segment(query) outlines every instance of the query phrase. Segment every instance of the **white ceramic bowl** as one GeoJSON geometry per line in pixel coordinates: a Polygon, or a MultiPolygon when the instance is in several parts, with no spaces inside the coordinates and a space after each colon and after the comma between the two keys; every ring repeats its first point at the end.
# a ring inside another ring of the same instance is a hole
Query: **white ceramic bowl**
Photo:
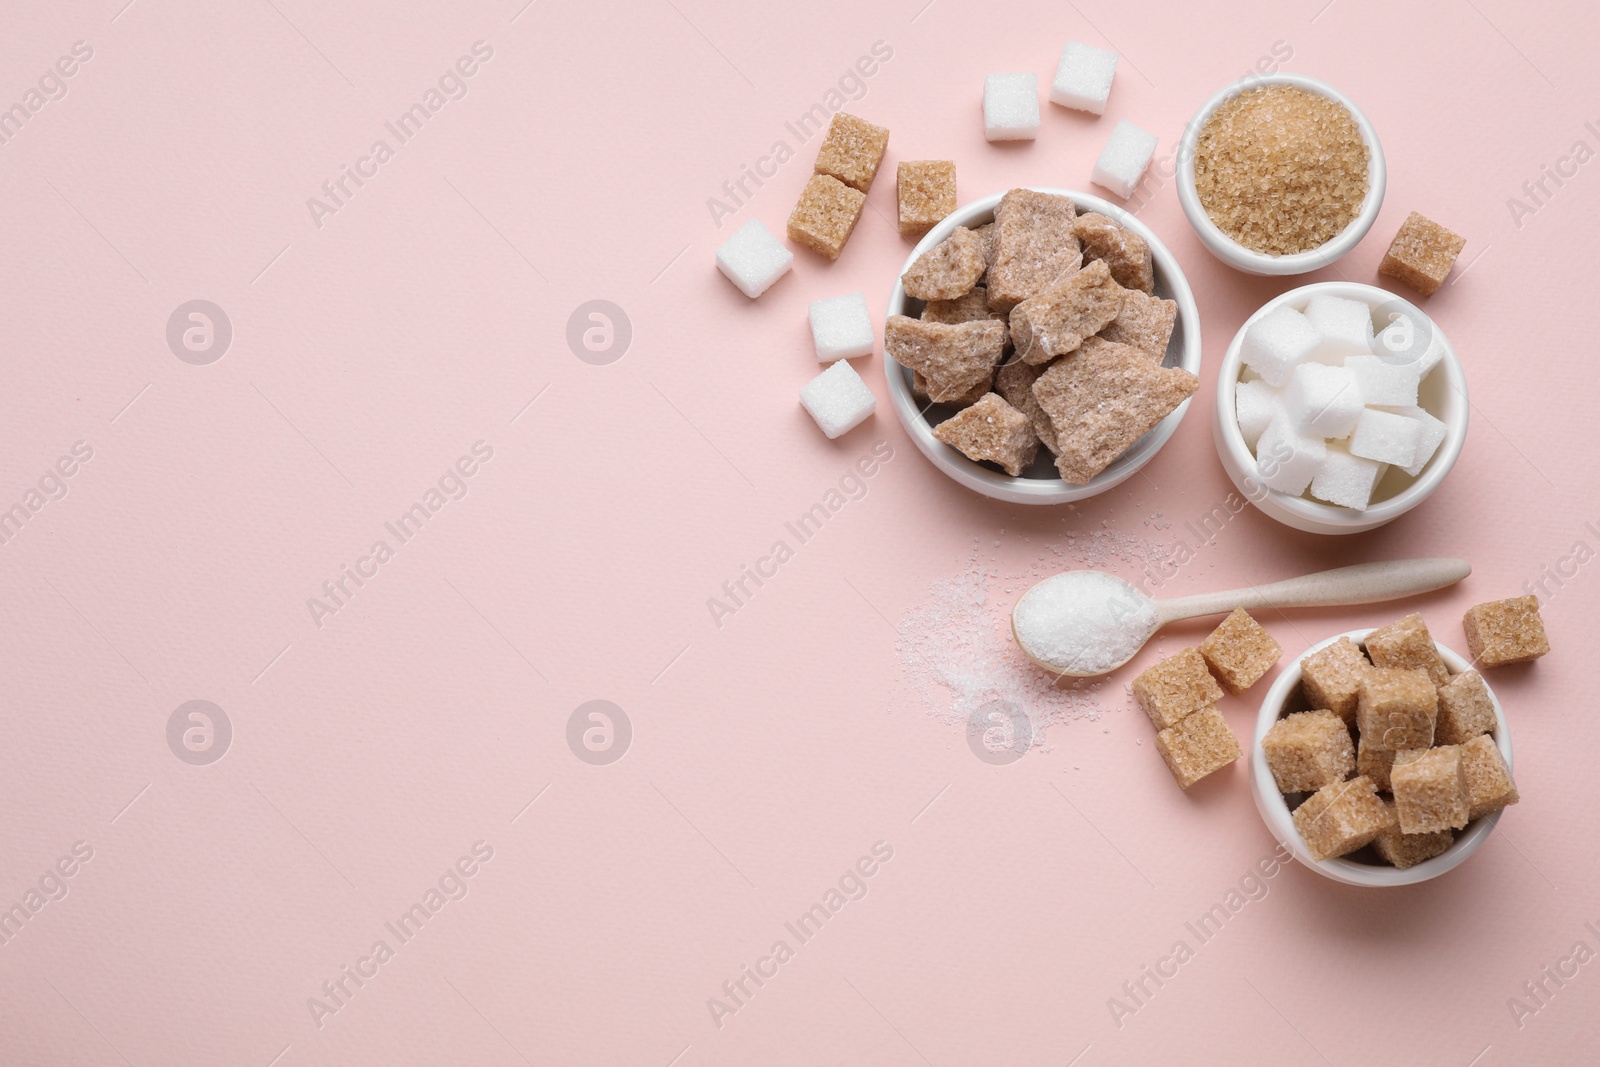
{"type": "MultiPolygon", "coordinates": [[[[1469,823],[1446,852],[1408,868],[1398,869],[1375,859],[1371,864],[1347,857],[1319,861],[1312,858],[1293,823],[1289,803],[1277,786],[1262,750],[1262,740],[1270,728],[1285,714],[1307,709],[1299,691],[1303,659],[1345,636],[1361,645],[1373,630],[1365,629],[1336,635],[1306,650],[1281,672],[1263,699],[1250,752],[1249,771],[1251,788],[1258,811],[1275,839],[1284,844],[1300,863],[1331,879],[1351,885],[1380,887],[1408,885],[1438,877],[1465,861],[1488,838],[1502,813],[1495,812],[1469,823]]],[[[1501,705],[1490,688],[1496,723],[1494,738],[1509,770],[1513,766],[1513,754],[1508,726],[1501,705]]],[[[1469,669],[1472,664],[1447,646],[1436,646],[1452,675],[1469,669]]]]}
{"type": "Polygon", "coordinates": [[[1186,127],[1178,152],[1177,191],[1184,214],[1207,249],[1230,267],[1256,275],[1294,275],[1310,272],[1330,264],[1349,252],[1369,231],[1381,209],[1386,183],[1386,168],[1383,152],[1375,130],[1361,110],[1347,97],[1327,84],[1302,74],[1251,75],[1221,89],[1204,104],[1186,127]],[[1369,151],[1368,190],[1357,217],[1338,235],[1316,249],[1291,255],[1273,256],[1247,249],[1228,236],[1212,221],[1200,201],[1195,182],[1195,155],[1198,138],[1214,111],[1227,100],[1247,90],[1276,85],[1292,85],[1341,103],[1352,114],[1369,151]]]}
{"type": "Polygon", "coordinates": [[[1459,457],[1467,429],[1470,409],[1466,381],[1453,347],[1434,322],[1414,304],[1378,287],[1358,283],[1320,282],[1291,290],[1268,302],[1243,324],[1228,348],[1220,366],[1213,417],[1213,435],[1223,467],[1240,493],[1264,513],[1294,529],[1323,534],[1349,534],[1379,528],[1420,504],[1439,487],[1459,457]],[[1419,390],[1419,405],[1446,424],[1446,435],[1432,458],[1415,479],[1392,467],[1374,489],[1374,502],[1364,512],[1268,489],[1261,483],[1257,463],[1237,424],[1235,391],[1242,371],[1241,350],[1244,334],[1250,325],[1285,303],[1301,309],[1312,296],[1321,294],[1365,301],[1386,318],[1392,312],[1412,316],[1412,322],[1426,323],[1445,351],[1439,363],[1423,381],[1419,390]]]}
{"type": "MultiPolygon", "coordinates": [[[[957,411],[951,405],[925,405],[912,395],[912,372],[885,354],[883,365],[892,403],[903,426],[920,451],[940,470],[965,487],[995,499],[1024,504],[1059,504],[1096,496],[1124,482],[1150,461],[1176,430],[1191,402],[1186,400],[1086,485],[1072,485],[1061,480],[1048,450],[1043,448],[1032,466],[1014,478],[996,468],[976,462],[934,437],[931,429],[957,411]]],[[[1095,196],[1067,189],[1033,187],[1035,191],[1071,197],[1080,211],[1100,212],[1140,235],[1150,247],[1154,266],[1155,295],[1178,303],[1177,319],[1163,365],[1181,367],[1198,375],[1201,363],[1200,321],[1193,294],[1175,258],[1149,228],[1127,211],[1095,196]]],[[[980,226],[993,220],[994,209],[1004,194],[996,194],[967,204],[940,222],[922,238],[900,269],[901,276],[924,253],[949,236],[957,226],[980,226]]],[[[906,295],[897,276],[886,314],[919,316],[923,303],[906,295]]]]}

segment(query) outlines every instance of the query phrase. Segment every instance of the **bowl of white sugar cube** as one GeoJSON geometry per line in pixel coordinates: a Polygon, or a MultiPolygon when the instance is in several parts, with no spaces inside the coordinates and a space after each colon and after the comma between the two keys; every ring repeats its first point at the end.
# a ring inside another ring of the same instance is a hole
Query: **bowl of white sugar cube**
{"type": "Polygon", "coordinates": [[[1291,527],[1313,533],[1346,534],[1379,528],[1420,504],[1442,483],[1460,454],[1468,423],[1467,385],[1453,347],[1438,326],[1416,306],[1381,288],[1357,283],[1325,282],[1294,289],[1267,303],[1244,324],[1225,353],[1218,382],[1213,432],[1223,466],[1240,493],[1266,514],[1291,527]]]}

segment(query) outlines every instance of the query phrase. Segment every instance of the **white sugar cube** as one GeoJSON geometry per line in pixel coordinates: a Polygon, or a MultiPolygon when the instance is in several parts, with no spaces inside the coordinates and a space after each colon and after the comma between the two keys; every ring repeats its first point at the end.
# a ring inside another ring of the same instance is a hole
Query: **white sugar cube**
{"type": "Polygon", "coordinates": [[[1368,408],[1362,412],[1349,443],[1351,454],[1405,468],[1413,465],[1421,440],[1423,424],[1420,420],[1399,414],[1368,408]]]}
{"type": "Polygon", "coordinates": [[[1352,374],[1346,368],[1311,362],[1295,366],[1285,397],[1285,404],[1290,417],[1299,429],[1310,435],[1337,439],[1349,436],[1363,410],[1363,397],[1352,374]]]}
{"type": "Polygon", "coordinates": [[[1373,351],[1391,363],[1402,364],[1415,364],[1419,379],[1424,378],[1443,359],[1444,347],[1438,331],[1429,323],[1413,324],[1409,315],[1398,314],[1375,336],[1373,351]]]}
{"type": "Polygon", "coordinates": [[[1249,326],[1246,330],[1241,346],[1241,360],[1271,386],[1280,388],[1288,384],[1294,367],[1310,357],[1320,343],[1321,337],[1301,313],[1283,304],[1249,326]]]}
{"type": "Polygon", "coordinates": [[[864,293],[857,292],[841,296],[813,301],[809,306],[808,316],[818,362],[831,362],[838,359],[872,355],[875,336],[864,293]]]}
{"type": "Polygon", "coordinates": [[[1332,444],[1310,484],[1310,495],[1326,502],[1364,511],[1370,503],[1373,489],[1385,470],[1385,464],[1352,455],[1343,445],[1332,444]]]}
{"type": "Polygon", "coordinates": [[[1099,49],[1076,41],[1067,43],[1063,50],[1049,95],[1052,102],[1058,105],[1099,115],[1104,113],[1114,77],[1118,56],[1116,52],[1099,49]]]}
{"type": "Polygon", "coordinates": [[[1394,362],[1392,357],[1376,355],[1352,355],[1345,358],[1344,367],[1354,378],[1365,404],[1373,406],[1414,406],[1417,402],[1417,393],[1420,376],[1418,363],[1412,362],[1394,362]]]}
{"type": "Polygon", "coordinates": [[[1417,421],[1422,426],[1414,458],[1410,464],[1402,467],[1406,474],[1413,477],[1417,476],[1435,453],[1446,436],[1446,424],[1422,408],[1414,405],[1393,408],[1391,412],[1417,421]]]}
{"type": "Polygon", "coordinates": [[[1261,483],[1272,489],[1294,496],[1302,495],[1326,458],[1327,446],[1321,437],[1306,436],[1299,432],[1286,413],[1274,418],[1262,434],[1256,446],[1257,466],[1261,483]]]}
{"type": "Polygon", "coordinates": [[[1038,76],[1033,73],[990,74],[985,80],[983,100],[986,139],[990,141],[1035,139],[1040,126],[1040,112],[1038,94],[1038,76]]]}
{"type": "Polygon", "coordinates": [[[1261,435],[1273,418],[1283,411],[1283,396],[1279,390],[1274,389],[1261,379],[1239,382],[1235,389],[1237,417],[1239,428],[1247,446],[1254,450],[1261,435]]]}
{"type": "Polygon", "coordinates": [[[1145,172],[1154,153],[1158,140],[1156,136],[1125,120],[1119,120],[1110,138],[1097,159],[1091,174],[1091,181],[1125,198],[1131,196],[1145,172]]]}
{"type": "Polygon", "coordinates": [[[1311,298],[1305,310],[1306,319],[1321,337],[1321,342],[1312,357],[1321,362],[1337,364],[1350,354],[1371,354],[1374,335],[1371,308],[1366,302],[1327,295],[1318,295],[1311,298]]]}
{"type": "Polygon", "coordinates": [[[757,298],[792,267],[793,253],[765,228],[759,220],[752,218],[725,240],[716,251],[717,268],[749,298],[757,298]]]}
{"type": "Polygon", "coordinates": [[[837,438],[863,422],[875,410],[875,397],[849,363],[842,359],[835,362],[800,389],[800,401],[829,439],[837,438]]]}

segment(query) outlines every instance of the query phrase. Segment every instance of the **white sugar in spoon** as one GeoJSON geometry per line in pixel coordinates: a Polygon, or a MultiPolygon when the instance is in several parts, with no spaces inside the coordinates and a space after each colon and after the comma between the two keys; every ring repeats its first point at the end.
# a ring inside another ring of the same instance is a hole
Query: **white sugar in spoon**
{"type": "Polygon", "coordinates": [[[1160,628],[1175,621],[1245,609],[1358,605],[1404,598],[1453,585],[1469,575],[1472,568],[1464,559],[1422,558],[1353,565],[1263,585],[1222,592],[1196,594],[1157,602],[1120,577],[1093,570],[1068,571],[1042,580],[1027,590],[1012,609],[1012,630],[1018,645],[1031,661],[1054,673],[1081,678],[1107,674],[1129,661],[1160,628]]]}

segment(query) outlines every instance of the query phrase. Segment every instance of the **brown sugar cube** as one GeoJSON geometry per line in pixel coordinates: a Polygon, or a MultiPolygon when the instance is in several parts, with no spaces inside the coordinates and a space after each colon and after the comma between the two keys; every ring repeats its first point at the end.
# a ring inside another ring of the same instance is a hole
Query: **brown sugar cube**
{"type": "Polygon", "coordinates": [[[1041,364],[1079,348],[1087,337],[1091,337],[1116,318],[1122,306],[1123,289],[1115,283],[1103,261],[1097,261],[1083,269],[1053,283],[1041,291],[1015,305],[1009,319],[1012,338],[1018,352],[1027,363],[1041,364]]]}
{"type": "MultiPolygon", "coordinates": [[[[977,384],[967,393],[949,400],[940,402],[960,407],[964,407],[975,403],[990,391],[993,382],[986,380],[977,384]]],[[[912,386],[913,397],[920,402],[927,404],[934,403],[928,393],[927,381],[920,372],[913,371],[912,386]]]]}
{"type": "Polygon", "coordinates": [[[956,168],[952,161],[904,161],[897,166],[898,228],[902,236],[920,236],[953,212],[957,206],[956,168]]]}
{"type": "Polygon", "coordinates": [[[1445,746],[1424,751],[1407,758],[1398,755],[1391,771],[1391,783],[1400,830],[1406,834],[1425,833],[1464,828],[1469,820],[1469,798],[1459,747],[1445,746]]]}
{"type": "Polygon", "coordinates": [[[1331,709],[1348,722],[1354,722],[1360,683],[1372,666],[1359,646],[1346,636],[1302,660],[1302,685],[1307,702],[1313,707],[1331,709]]]}
{"type": "Polygon", "coordinates": [[[1015,188],[1004,195],[996,208],[987,287],[991,309],[1008,311],[1018,303],[1080,267],[1082,258],[1075,227],[1076,207],[1068,197],[1015,188]]]}
{"type": "Polygon", "coordinates": [[[1241,757],[1242,753],[1237,740],[1220,712],[1212,705],[1189,715],[1174,725],[1158,732],[1155,745],[1178,784],[1186,790],[1198,781],[1241,757]]]}
{"type": "Polygon", "coordinates": [[[1475,663],[1483,667],[1493,667],[1536,659],[1548,653],[1549,647],[1536,597],[1530,595],[1476,605],[1468,610],[1462,620],[1469,650],[1475,663]]]}
{"type": "Polygon", "coordinates": [[[1510,771],[1494,739],[1488,735],[1481,735],[1458,747],[1468,794],[1469,808],[1468,819],[1477,819],[1517,802],[1520,798],[1510,771]]]}
{"type": "Polygon", "coordinates": [[[816,174],[808,182],[788,221],[787,232],[790,239],[811,249],[831,260],[837,259],[860,217],[865,200],[865,195],[828,175],[816,174]]]}
{"type": "Polygon", "coordinates": [[[1442,745],[1460,745],[1480,735],[1493,732],[1497,724],[1492,698],[1480,674],[1473,669],[1456,676],[1439,689],[1439,703],[1435,731],[1435,743],[1442,745]]]}
{"type": "Polygon", "coordinates": [[[1411,212],[1397,233],[1378,268],[1378,273],[1398,279],[1424,296],[1431,295],[1440,288],[1465,244],[1464,238],[1415,212],[1411,212]]]}
{"type": "Polygon", "coordinates": [[[1381,832],[1396,825],[1396,814],[1377,796],[1374,784],[1369,778],[1359,777],[1327,785],[1308,798],[1293,811],[1292,820],[1312,857],[1319,861],[1348,854],[1368,844],[1381,832]]]}
{"type": "Polygon", "coordinates": [[[1125,288],[1150,294],[1154,287],[1153,261],[1149,246],[1141,236],[1104,215],[1096,212],[1087,212],[1076,217],[1075,231],[1079,239],[1085,263],[1096,260],[1105,261],[1117,283],[1125,288]]]}
{"type": "Polygon", "coordinates": [[[1121,306],[1115,318],[1098,333],[1104,339],[1126,344],[1144,351],[1159,363],[1163,361],[1176,323],[1177,305],[1175,301],[1156,298],[1128,288],[1123,292],[1121,306]]]}
{"type": "Polygon", "coordinates": [[[1429,748],[1432,744],[1437,712],[1437,691],[1426,671],[1418,669],[1394,669],[1372,667],[1360,683],[1356,720],[1361,739],[1375,750],[1401,751],[1407,749],[1429,748]]]}
{"type": "Polygon", "coordinates": [[[1146,669],[1132,683],[1132,693],[1157,730],[1165,729],[1221,699],[1225,694],[1210,673],[1203,658],[1196,648],[1187,648],[1146,669]]]}
{"type": "Polygon", "coordinates": [[[1199,646],[1199,650],[1213,674],[1231,692],[1237,693],[1246,690],[1262,677],[1281,656],[1281,647],[1244,609],[1235,609],[1199,646]]]}
{"type": "Polygon", "coordinates": [[[1348,727],[1340,717],[1330,711],[1317,710],[1292,714],[1277,721],[1262,739],[1262,750],[1278,788],[1283,793],[1312,792],[1351,776],[1356,769],[1356,758],[1348,727]]]}
{"type": "Polygon", "coordinates": [[[1392,751],[1374,749],[1363,738],[1357,743],[1356,773],[1371,778],[1380,791],[1389,792],[1392,788],[1390,776],[1396,753],[1392,751]]]}
{"type": "Polygon", "coordinates": [[[1059,449],[1053,426],[1033,393],[1032,387],[1037,378],[1045,372],[1046,367],[1028,364],[1019,359],[1014,358],[1005,362],[998,371],[995,378],[995,389],[1014,407],[1028,416],[1036,435],[1052,454],[1058,454],[1059,449]]]}
{"type": "Polygon", "coordinates": [[[983,239],[970,229],[958,226],[950,236],[920,256],[902,276],[901,281],[906,294],[920,300],[954,300],[970,292],[984,273],[986,262],[983,239]]]}
{"type": "Polygon", "coordinates": [[[1057,469],[1069,484],[1086,484],[1198,389],[1198,378],[1184,369],[1160,367],[1135,348],[1090,337],[1073,357],[1056,362],[1033,385],[1034,394],[1053,425],[1058,445],[1057,469]]]}
{"type": "Polygon", "coordinates": [[[834,117],[816,158],[814,172],[820,175],[828,175],[863,194],[869,192],[886,148],[889,131],[850,114],[839,111],[834,117]]]}
{"type": "Polygon", "coordinates": [[[929,399],[941,403],[958,401],[980,385],[988,386],[1003,355],[1005,332],[1003,324],[993,320],[975,321],[952,324],[925,322],[905,316],[890,316],[885,323],[885,354],[900,364],[922,374],[929,399]]]}
{"type": "Polygon", "coordinates": [[[1385,860],[1398,869],[1404,869],[1437,856],[1448,850],[1454,841],[1453,833],[1448,829],[1435,832],[1409,834],[1402,831],[1397,824],[1380,832],[1372,843],[1376,852],[1385,860]]]}
{"type": "Polygon", "coordinates": [[[1040,445],[1028,418],[995,393],[989,393],[956,415],[933,428],[934,436],[975,461],[988,461],[997,464],[1010,476],[1017,477],[1032,462],[1040,445]]]}
{"type": "Polygon", "coordinates": [[[1449,683],[1449,672],[1420,614],[1413,613],[1395,622],[1372,631],[1365,640],[1366,651],[1374,666],[1384,668],[1422,669],[1427,671],[1436,687],[1449,683]]]}

